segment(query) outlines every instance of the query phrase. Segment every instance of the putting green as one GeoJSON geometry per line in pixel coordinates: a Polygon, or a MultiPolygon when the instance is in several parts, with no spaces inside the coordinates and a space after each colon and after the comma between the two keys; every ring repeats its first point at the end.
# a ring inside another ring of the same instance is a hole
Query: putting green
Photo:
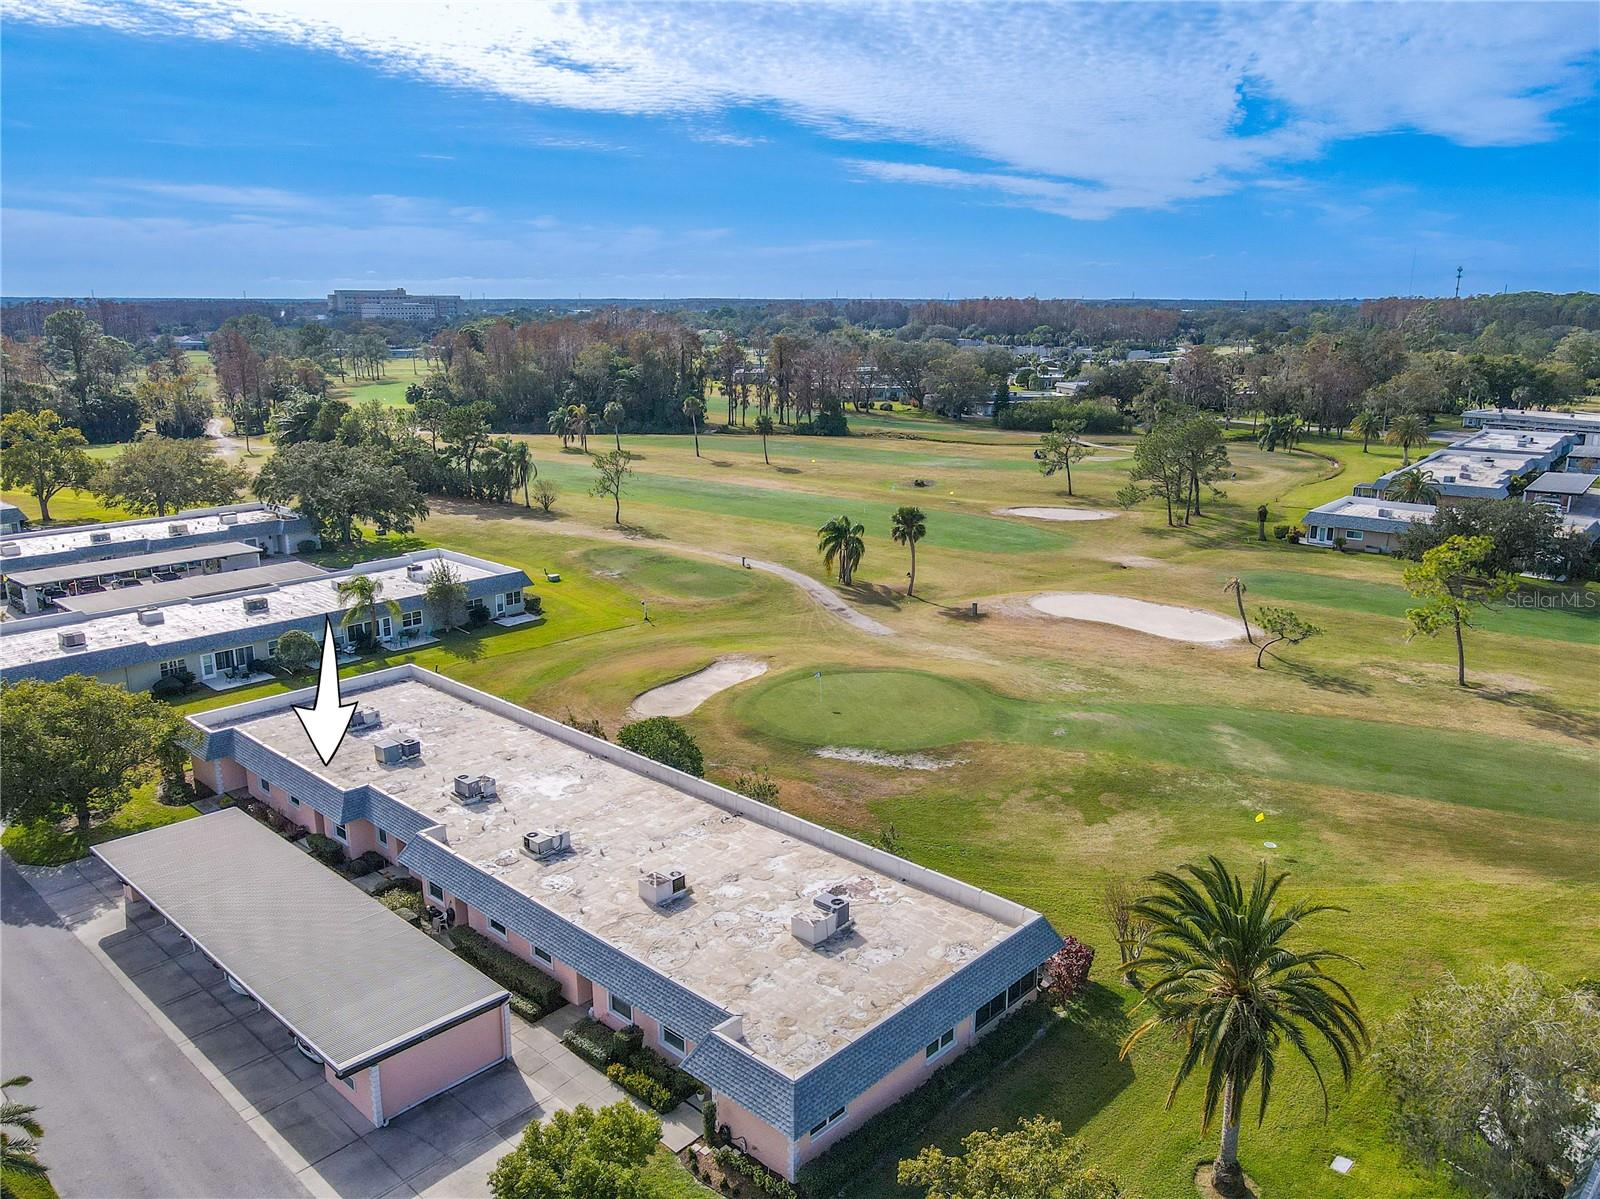
{"type": "Polygon", "coordinates": [[[633,585],[664,596],[691,599],[723,599],[747,590],[753,582],[748,572],[699,560],[624,546],[594,549],[583,557],[596,573],[615,578],[622,586],[633,585]]]}
{"type": "Polygon", "coordinates": [[[807,670],[788,673],[750,691],[735,701],[735,716],[772,737],[808,745],[830,745],[898,751],[928,748],[963,741],[991,730],[996,712],[994,699],[975,686],[917,671],[825,669],[819,673],[807,670]]]}

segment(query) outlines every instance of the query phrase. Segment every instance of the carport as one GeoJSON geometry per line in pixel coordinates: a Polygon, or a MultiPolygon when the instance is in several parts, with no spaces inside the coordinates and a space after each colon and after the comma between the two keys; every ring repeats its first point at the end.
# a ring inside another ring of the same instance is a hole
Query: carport
{"type": "Polygon", "coordinates": [[[375,1126],[506,1059],[511,1053],[508,993],[368,896],[238,809],[228,809],[105,844],[92,851],[117,873],[130,906],[144,901],[228,975],[234,989],[252,998],[286,1026],[321,1063],[330,1086],[375,1126]]]}

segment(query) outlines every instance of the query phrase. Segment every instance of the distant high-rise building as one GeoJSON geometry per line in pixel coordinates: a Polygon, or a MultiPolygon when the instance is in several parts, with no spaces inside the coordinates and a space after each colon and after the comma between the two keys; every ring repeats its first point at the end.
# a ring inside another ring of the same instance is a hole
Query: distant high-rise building
{"type": "Polygon", "coordinates": [[[460,314],[461,297],[457,295],[408,295],[404,288],[375,290],[336,290],[328,295],[329,311],[336,316],[347,316],[376,321],[405,321],[426,322],[455,320],[460,314]]]}

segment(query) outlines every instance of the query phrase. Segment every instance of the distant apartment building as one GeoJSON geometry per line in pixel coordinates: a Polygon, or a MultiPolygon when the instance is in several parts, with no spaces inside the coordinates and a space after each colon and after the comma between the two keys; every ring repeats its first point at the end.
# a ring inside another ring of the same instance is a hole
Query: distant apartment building
{"type": "MultiPolygon", "coordinates": [[[[172,584],[197,581],[197,577],[212,577],[215,592],[238,586],[238,578],[261,569],[261,550],[256,546],[235,540],[80,562],[65,562],[19,571],[5,570],[0,576],[7,605],[24,615],[35,615],[48,610],[82,610],[82,606],[109,603],[112,607],[146,602],[172,584]]],[[[295,567],[314,574],[322,572],[306,564],[283,562],[268,568],[295,567]]]]}
{"type": "Polygon", "coordinates": [[[144,517],[115,522],[50,528],[17,533],[0,533],[0,571],[7,575],[44,567],[127,557],[236,541],[259,549],[264,557],[288,555],[316,548],[320,543],[313,523],[290,508],[256,503],[180,511],[165,517],[144,517]]]}
{"type": "Polygon", "coordinates": [[[461,297],[456,295],[409,295],[404,288],[380,290],[336,290],[328,295],[329,310],[334,315],[377,321],[401,321],[427,323],[452,321],[460,317],[461,297]]]}
{"type": "Polygon", "coordinates": [[[1563,527],[1593,540],[1600,536],[1600,495],[1592,491],[1599,477],[1594,473],[1548,472],[1531,483],[1522,493],[1523,502],[1545,506],[1556,514],[1563,527]]]}
{"type": "Polygon", "coordinates": [[[147,689],[164,677],[189,675],[211,689],[226,690],[257,678],[257,662],[275,657],[279,638],[289,630],[301,630],[320,640],[326,618],[333,617],[342,649],[358,641],[373,640],[398,646],[422,640],[448,620],[463,620],[467,614],[432,612],[424,597],[430,572],[440,563],[447,564],[466,588],[468,607],[481,607],[492,619],[522,615],[529,578],[522,570],[437,548],[327,573],[298,562],[281,564],[310,573],[310,577],[261,578],[259,569],[235,572],[241,586],[224,594],[195,595],[180,584],[176,592],[155,593],[160,602],[141,599],[142,589],[114,593],[103,604],[0,623],[0,677],[54,680],[77,672],[134,690],[147,689]],[[382,600],[376,618],[340,623],[346,605],[336,592],[339,582],[360,573],[380,583],[382,600]]]}
{"type": "Polygon", "coordinates": [[[1464,428],[1511,429],[1522,431],[1543,431],[1569,435],[1572,439],[1566,469],[1587,473],[1600,473],[1600,412],[1558,412],[1537,410],[1484,408],[1469,410],[1461,416],[1464,428]]]}
{"type": "Polygon", "coordinates": [[[1354,487],[1355,496],[1385,498],[1399,475],[1411,469],[1426,474],[1443,505],[1469,499],[1503,499],[1509,497],[1517,479],[1563,467],[1574,439],[1566,433],[1495,428],[1482,430],[1470,437],[1417,459],[1411,466],[1394,468],[1373,482],[1354,487]]]}
{"type": "Polygon", "coordinates": [[[9,534],[19,532],[25,528],[27,521],[25,515],[21,509],[15,505],[5,501],[0,501],[0,534],[9,534]]]}
{"type": "MultiPolygon", "coordinates": [[[[420,878],[428,904],[448,923],[473,928],[560,983],[564,997],[614,1029],[639,1027],[645,1042],[708,1086],[733,1141],[786,1178],[963,1052],[1038,991],[1038,969],[1063,942],[1044,917],[1028,908],[638,755],[409,663],[349,680],[343,694],[357,703],[357,720],[331,763],[322,765],[292,710],[308,693],[277,695],[191,716],[194,780],[213,792],[254,797],[309,830],[339,839],[351,856],[373,851],[420,878]]],[[[374,976],[370,1019],[383,1017],[383,973],[374,976]]],[[[362,961],[365,949],[356,937],[341,956],[362,961]]]]}

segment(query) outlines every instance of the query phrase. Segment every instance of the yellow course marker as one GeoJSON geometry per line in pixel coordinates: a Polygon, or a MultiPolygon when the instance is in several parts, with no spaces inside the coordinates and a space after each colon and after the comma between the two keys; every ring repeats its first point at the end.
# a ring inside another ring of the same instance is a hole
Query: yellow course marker
{"type": "Polygon", "coordinates": [[[1257,812],[1254,818],[1255,822],[1259,823],[1264,821],[1266,818],[1265,812],[1257,812]]]}

